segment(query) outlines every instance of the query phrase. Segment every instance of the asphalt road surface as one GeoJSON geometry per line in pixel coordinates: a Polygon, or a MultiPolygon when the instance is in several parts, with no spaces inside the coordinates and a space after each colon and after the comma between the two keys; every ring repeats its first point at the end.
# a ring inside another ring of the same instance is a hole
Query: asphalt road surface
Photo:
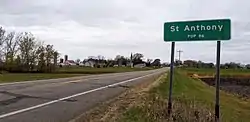
{"type": "Polygon", "coordinates": [[[94,75],[78,77],[70,78],[43,80],[21,82],[19,83],[0,84],[0,122],[67,122],[99,104],[100,103],[116,96],[120,94],[128,88],[139,83],[144,81],[148,78],[158,76],[163,73],[168,69],[166,68],[165,68],[155,70],[121,73],[94,75]]]}

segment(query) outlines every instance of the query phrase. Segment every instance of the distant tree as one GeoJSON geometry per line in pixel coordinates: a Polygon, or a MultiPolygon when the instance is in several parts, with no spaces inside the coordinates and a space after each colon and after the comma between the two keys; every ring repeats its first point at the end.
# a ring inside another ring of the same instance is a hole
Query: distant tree
{"type": "Polygon", "coordinates": [[[207,68],[213,68],[214,66],[214,64],[212,63],[204,63],[206,69],[207,68]]]}
{"type": "Polygon", "coordinates": [[[35,45],[35,39],[33,35],[30,33],[26,32],[22,34],[22,39],[21,39],[19,44],[20,54],[22,69],[25,71],[30,71],[31,69],[32,55],[33,49],[35,45]]]}
{"type": "Polygon", "coordinates": [[[133,59],[142,59],[144,57],[143,54],[139,53],[135,53],[133,56],[133,59]]]}
{"type": "Polygon", "coordinates": [[[126,66],[129,61],[129,59],[127,58],[124,57],[126,56],[117,55],[114,60],[115,60],[116,64],[120,65],[118,66],[125,65],[126,66]]]}
{"type": "Polygon", "coordinates": [[[153,59],[147,59],[147,63],[152,63],[153,59]]]}
{"type": "Polygon", "coordinates": [[[113,60],[118,61],[121,57],[121,55],[116,55],[115,59],[113,60]]]}
{"type": "MultiPolygon", "coordinates": [[[[54,63],[53,68],[54,71],[57,67],[57,61],[59,57],[59,55],[58,51],[55,51],[54,49],[53,60],[54,58],[53,65],[54,63]]],[[[80,62],[80,61],[79,60],[79,62],[80,62]]]]}
{"type": "Polygon", "coordinates": [[[77,59],[76,62],[77,65],[79,65],[81,60],[79,59],[77,59]]]}
{"type": "Polygon", "coordinates": [[[5,31],[1,26],[0,29],[0,66],[1,70],[6,70],[10,72],[31,72],[35,71],[44,72],[53,71],[57,62],[58,53],[54,50],[53,45],[46,45],[46,46],[35,38],[32,33],[28,32],[17,33],[15,32],[5,33],[5,31]]]}
{"type": "Polygon", "coordinates": [[[226,69],[231,69],[242,68],[242,67],[240,63],[230,62],[231,63],[226,63],[224,64],[226,69]]]}
{"type": "Polygon", "coordinates": [[[48,45],[50,44],[46,45],[45,50],[45,60],[47,68],[47,72],[51,72],[55,69],[53,69],[53,63],[52,62],[54,58],[55,49],[54,51],[53,45],[48,45]]]}
{"type": "Polygon", "coordinates": [[[33,71],[34,71],[35,67],[37,69],[38,60],[39,56],[38,57],[37,52],[41,43],[39,41],[35,40],[34,41],[34,46],[33,44],[32,50],[30,54],[30,70],[33,71]]]}
{"type": "Polygon", "coordinates": [[[176,59],[174,64],[177,66],[182,65],[182,61],[178,60],[177,61],[176,59]]]}
{"type": "Polygon", "coordinates": [[[133,59],[132,61],[134,66],[135,65],[138,64],[143,63],[142,58],[144,57],[143,54],[137,53],[136,52],[133,56],[132,60],[133,59]]]}
{"type": "Polygon", "coordinates": [[[38,48],[36,54],[38,57],[38,62],[37,71],[42,72],[46,72],[46,68],[45,57],[45,48],[42,43],[41,43],[38,48]]]}
{"type": "Polygon", "coordinates": [[[97,58],[99,60],[105,60],[105,57],[101,55],[98,55],[97,58]]]}
{"type": "Polygon", "coordinates": [[[197,67],[197,63],[198,65],[197,61],[191,60],[185,60],[183,63],[184,66],[189,67],[197,67]]]}
{"type": "Polygon", "coordinates": [[[115,65],[115,61],[110,59],[106,61],[106,67],[113,67],[115,65]]]}
{"type": "MultiPolygon", "coordinates": [[[[1,62],[3,62],[3,56],[5,55],[3,53],[4,53],[3,50],[4,50],[4,47],[3,45],[5,40],[5,30],[2,27],[0,27],[0,64],[1,64],[1,62]]],[[[0,65],[1,66],[1,65],[0,65]]]]}
{"type": "Polygon", "coordinates": [[[158,59],[156,59],[152,62],[152,66],[161,66],[161,62],[160,61],[162,60],[158,59]]]}
{"type": "Polygon", "coordinates": [[[197,66],[195,67],[200,68],[204,68],[204,63],[203,62],[199,60],[197,63],[197,66]]]}
{"type": "Polygon", "coordinates": [[[153,59],[147,59],[146,66],[149,67],[151,66],[153,59]]]}
{"type": "Polygon", "coordinates": [[[21,36],[20,34],[16,34],[15,32],[10,32],[5,38],[4,44],[5,46],[5,67],[9,70],[11,71],[14,67],[15,69],[15,65],[13,64],[14,62],[14,57],[15,57],[18,50],[18,43],[20,42],[21,36]]]}
{"type": "Polygon", "coordinates": [[[170,65],[170,64],[165,62],[165,63],[162,64],[163,67],[169,67],[170,65]]]}
{"type": "Polygon", "coordinates": [[[22,72],[21,59],[19,55],[17,55],[16,59],[15,59],[13,64],[15,65],[15,69],[12,69],[14,73],[15,72],[22,72]]]}
{"type": "Polygon", "coordinates": [[[88,56],[88,59],[98,59],[94,56],[88,56]]]}
{"type": "Polygon", "coordinates": [[[245,65],[246,68],[249,69],[250,69],[250,64],[245,65]]]}

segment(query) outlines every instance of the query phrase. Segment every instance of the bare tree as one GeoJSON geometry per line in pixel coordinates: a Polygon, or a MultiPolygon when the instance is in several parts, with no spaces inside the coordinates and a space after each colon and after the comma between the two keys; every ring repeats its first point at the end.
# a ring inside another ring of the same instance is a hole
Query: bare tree
{"type": "Polygon", "coordinates": [[[99,60],[105,60],[105,57],[101,55],[98,55],[97,58],[99,60]]]}
{"type": "Polygon", "coordinates": [[[39,57],[39,53],[38,52],[40,51],[40,47],[43,47],[43,42],[42,42],[35,40],[34,39],[34,44],[32,50],[31,49],[30,60],[30,70],[32,70],[32,71],[36,68],[38,70],[39,57]]]}
{"type": "Polygon", "coordinates": [[[37,70],[40,72],[45,72],[46,71],[45,56],[45,48],[43,44],[41,42],[36,52],[38,63],[37,70]]]}
{"type": "Polygon", "coordinates": [[[133,56],[133,59],[140,60],[144,57],[143,54],[139,53],[135,53],[133,56]]]}
{"type": "Polygon", "coordinates": [[[0,28],[0,68],[1,72],[0,73],[2,73],[3,67],[3,53],[4,47],[3,46],[5,38],[5,31],[1,26],[0,28]]]}
{"type": "Polygon", "coordinates": [[[57,66],[57,61],[59,57],[59,55],[58,51],[54,51],[53,58],[54,59],[53,64],[54,64],[53,67],[53,71],[55,71],[57,66]]]}
{"type": "Polygon", "coordinates": [[[2,62],[3,58],[3,53],[4,47],[3,46],[5,39],[5,31],[1,26],[0,28],[0,64],[2,62]]]}
{"type": "Polygon", "coordinates": [[[45,60],[47,68],[47,72],[51,72],[52,70],[52,62],[54,58],[54,52],[55,52],[53,48],[53,45],[46,45],[45,50],[45,60]]]}
{"type": "Polygon", "coordinates": [[[14,59],[16,55],[16,54],[18,51],[18,43],[20,42],[21,38],[21,34],[18,34],[13,31],[14,32],[10,32],[6,37],[4,42],[5,46],[5,63],[8,68],[9,71],[10,69],[10,71],[15,67],[13,63],[14,63],[14,59]]]}
{"type": "Polygon", "coordinates": [[[31,69],[32,60],[31,62],[32,58],[33,60],[33,55],[32,55],[34,51],[33,52],[35,44],[35,39],[33,35],[30,33],[26,32],[22,34],[22,37],[19,44],[20,53],[21,65],[24,67],[21,69],[24,69],[24,71],[30,71],[31,69]]]}
{"type": "Polygon", "coordinates": [[[53,49],[53,45],[48,45],[44,46],[43,42],[37,41],[37,40],[33,35],[32,33],[28,32],[18,33],[14,32],[14,31],[7,34],[6,34],[4,29],[0,26],[0,66],[1,70],[5,69],[8,71],[16,71],[21,72],[34,71],[35,68],[38,71],[46,72],[50,72],[56,68],[58,56],[59,56],[59,53],[53,49]],[[7,65],[3,65],[4,62],[7,65]]]}

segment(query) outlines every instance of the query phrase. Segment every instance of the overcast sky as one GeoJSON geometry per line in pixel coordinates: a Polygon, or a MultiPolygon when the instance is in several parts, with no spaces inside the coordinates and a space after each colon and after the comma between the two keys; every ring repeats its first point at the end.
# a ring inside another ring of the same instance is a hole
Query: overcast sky
{"type": "MultiPolygon", "coordinates": [[[[53,44],[58,51],[63,55],[68,54],[70,59],[83,59],[92,56],[102,55],[108,58],[113,58],[118,54],[128,56],[132,53],[138,52],[143,54],[148,58],[159,58],[163,61],[169,62],[170,58],[170,43],[163,42],[163,26],[164,22],[182,20],[210,19],[225,18],[230,18],[232,23],[232,40],[222,42],[222,51],[221,62],[227,62],[232,61],[244,63],[250,63],[250,6],[250,2],[246,0],[237,1],[235,0],[162,0],[0,0],[0,25],[9,31],[13,30],[20,31],[30,31],[41,40],[49,44],[53,44]]],[[[216,46],[216,42],[207,42],[186,42],[176,43],[176,50],[183,50],[181,59],[191,59],[200,60],[208,62],[215,62],[216,46]]]]}

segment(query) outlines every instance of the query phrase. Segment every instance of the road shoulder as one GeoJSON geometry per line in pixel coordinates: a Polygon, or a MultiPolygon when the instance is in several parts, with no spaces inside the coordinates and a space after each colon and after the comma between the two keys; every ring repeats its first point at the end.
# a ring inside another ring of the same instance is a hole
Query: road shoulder
{"type": "Polygon", "coordinates": [[[99,107],[96,107],[72,120],[69,122],[104,122],[108,121],[110,122],[117,121],[121,115],[122,113],[135,104],[139,102],[143,99],[147,91],[153,87],[158,85],[162,80],[159,80],[166,76],[165,74],[161,74],[150,78],[139,84],[125,91],[125,92],[118,96],[105,102],[98,105],[97,106],[99,107]]]}

